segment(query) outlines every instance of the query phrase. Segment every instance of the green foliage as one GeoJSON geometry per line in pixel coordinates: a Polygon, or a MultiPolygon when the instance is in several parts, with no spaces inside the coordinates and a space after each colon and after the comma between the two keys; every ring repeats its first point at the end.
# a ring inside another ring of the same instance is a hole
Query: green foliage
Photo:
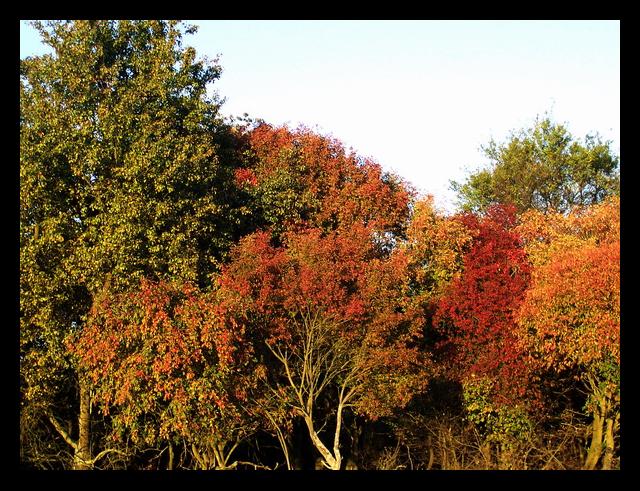
{"type": "Polygon", "coordinates": [[[516,404],[512,405],[496,404],[491,395],[493,389],[491,381],[485,378],[470,378],[463,385],[463,397],[466,413],[466,419],[481,428],[490,441],[501,442],[506,442],[511,439],[520,440],[525,440],[532,430],[532,423],[525,409],[521,406],[516,404]]]}
{"type": "Polygon", "coordinates": [[[593,382],[593,385],[586,384],[591,390],[588,394],[583,410],[590,414],[595,412],[599,397],[603,394],[607,394],[609,399],[608,401],[614,409],[618,409],[620,398],[620,364],[613,356],[607,356],[598,363],[586,370],[583,378],[593,382]]]}
{"type": "Polygon", "coordinates": [[[619,194],[618,158],[612,154],[609,144],[596,136],[589,135],[581,142],[574,139],[562,124],[555,124],[547,117],[536,121],[533,127],[512,134],[506,143],[500,144],[492,139],[483,150],[490,163],[489,168],[472,173],[463,183],[452,182],[452,189],[458,193],[459,205],[465,211],[484,212],[492,203],[514,204],[519,212],[534,208],[544,212],[552,210],[564,212],[577,205],[589,205],[598,203],[608,196],[619,194]]]}
{"type": "Polygon", "coordinates": [[[230,130],[219,115],[220,101],[207,95],[208,86],[220,76],[220,66],[207,61],[196,61],[194,49],[182,47],[183,27],[176,21],[89,21],[34,23],[45,41],[55,49],[54,54],[24,59],[20,63],[20,341],[22,403],[38,403],[45,410],[59,403],[60,391],[74,382],[75,374],[61,341],[70,332],[82,329],[93,300],[102,291],[123,291],[143,278],[172,277],[206,284],[216,264],[236,237],[243,218],[233,180],[236,161],[230,130]]]}
{"type": "Polygon", "coordinates": [[[317,207],[317,202],[308,189],[305,189],[301,178],[304,168],[283,167],[275,169],[271,175],[263,181],[256,195],[258,207],[258,212],[273,231],[274,236],[280,237],[286,230],[286,224],[299,223],[310,215],[317,207]]]}

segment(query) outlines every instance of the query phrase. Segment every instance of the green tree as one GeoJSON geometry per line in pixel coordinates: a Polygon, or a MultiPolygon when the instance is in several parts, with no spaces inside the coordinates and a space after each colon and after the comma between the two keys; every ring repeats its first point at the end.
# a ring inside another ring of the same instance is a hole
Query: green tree
{"type": "Polygon", "coordinates": [[[119,292],[139,283],[140,278],[160,279],[171,277],[206,285],[217,264],[239,232],[243,214],[233,181],[236,150],[232,133],[219,114],[220,101],[206,92],[222,71],[215,62],[196,60],[194,48],[182,46],[182,36],[195,30],[176,21],[122,21],[59,21],[33,24],[55,53],[20,61],[20,349],[21,407],[36,421],[47,421],[73,449],[75,468],[87,468],[93,464],[90,433],[91,389],[67,354],[63,340],[84,327],[91,306],[102,292],[119,292]]]}
{"type": "Polygon", "coordinates": [[[484,212],[491,204],[515,204],[518,213],[532,208],[545,212],[552,210],[565,212],[575,206],[582,206],[599,203],[608,196],[619,194],[619,160],[611,151],[609,142],[604,142],[597,136],[587,135],[583,142],[574,139],[564,125],[552,122],[549,117],[536,120],[533,127],[512,133],[507,142],[499,145],[494,139],[482,149],[489,162],[489,167],[470,174],[463,183],[451,181],[452,189],[458,193],[459,205],[465,211],[484,212]]]}

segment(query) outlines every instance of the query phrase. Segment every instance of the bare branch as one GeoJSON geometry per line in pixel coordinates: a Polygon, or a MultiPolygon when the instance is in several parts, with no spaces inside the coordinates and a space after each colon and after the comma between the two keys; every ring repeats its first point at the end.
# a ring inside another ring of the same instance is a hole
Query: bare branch
{"type": "Polygon", "coordinates": [[[228,465],[228,469],[232,469],[237,467],[237,465],[244,465],[253,466],[256,471],[258,468],[266,470],[274,470],[278,467],[273,468],[273,469],[269,467],[264,465],[246,461],[234,461],[234,463],[229,466],[228,465]]]}
{"type": "Polygon", "coordinates": [[[117,453],[124,456],[127,456],[128,454],[118,449],[105,449],[98,453],[90,462],[91,465],[93,465],[101,459],[107,455],[111,453],[117,453]]]}
{"type": "Polygon", "coordinates": [[[64,430],[60,424],[51,414],[47,414],[48,419],[56,430],[69,445],[76,451],[78,447],[78,443],[71,438],[68,433],[64,430]]]}

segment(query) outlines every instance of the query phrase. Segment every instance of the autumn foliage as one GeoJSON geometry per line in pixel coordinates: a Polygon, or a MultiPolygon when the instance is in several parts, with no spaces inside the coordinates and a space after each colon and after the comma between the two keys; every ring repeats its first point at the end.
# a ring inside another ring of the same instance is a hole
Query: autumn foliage
{"type": "Polygon", "coordinates": [[[564,216],[555,214],[546,216],[536,212],[525,215],[519,229],[526,241],[530,257],[536,266],[532,287],[528,292],[520,314],[521,323],[526,327],[526,337],[533,352],[539,355],[538,360],[543,366],[560,370],[576,366],[588,367],[608,358],[620,363],[620,260],[619,201],[610,200],[605,203],[564,216]]]}
{"type": "Polygon", "coordinates": [[[432,195],[414,203],[412,217],[406,231],[407,239],[404,245],[410,258],[413,280],[416,289],[431,298],[440,295],[452,279],[462,272],[464,259],[472,243],[477,230],[466,225],[464,220],[453,219],[436,209],[432,195]]]}
{"type": "Polygon", "coordinates": [[[591,443],[585,464],[586,469],[594,469],[602,457],[602,468],[611,468],[619,419],[620,381],[620,224],[619,199],[612,198],[596,206],[575,210],[566,216],[555,214],[543,215],[535,211],[524,215],[520,230],[526,239],[531,258],[536,266],[532,283],[520,311],[521,337],[530,357],[530,364],[542,373],[571,374],[584,384],[588,397],[585,407],[593,417],[591,443]]]}
{"type": "Polygon", "coordinates": [[[416,326],[416,311],[406,309],[403,295],[407,289],[406,258],[399,254],[386,259],[378,258],[367,228],[355,225],[349,232],[324,234],[320,229],[314,228],[285,235],[283,246],[273,246],[269,233],[261,232],[244,238],[232,253],[232,258],[219,278],[220,293],[226,298],[225,306],[246,333],[267,343],[280,345],[293,352],[300,341],[296,336],[295,326],[301,315],[311,313],[324,319],[332,337],[345,340],[351,348],[358,351],[366,378],[358,381],[360,397],[358,407],[362,412],[375,417],[389,412],[394,406],[406,404],[416,388],[423,386],[425,381],[421,374],[421,354],[410,346],[419,336],[416,326]]]}
{"type": "Polygon", "coordinates": [[[347,151],[339,141],[331,137],[320,135],[303,126],[293,131],[286,127],[276,127],[263,123],[248,131],[250,165],[236,173],[237,179],[250,189],[264,215],[266,222],[278,232],[303,223],[326,230],[345,228],[357,223],[382,231],[398,232],[408,218],[408,205],[412,194],[407,185],[397,177],[384,172],[379,164],[347,151]]]}
{"type": "Polygon", "coordinates": [[[536,330],[531,342],[540,356],[539,362],[544,366],[559,370],[580,365],[588,366],[609,357],[619,364],[620,358],[620,303],[619,298],[620,276],[620,248],[618,242],[596,246],[590,245],[555,256],[549,264],[537,271],[535,287],[529,291],[521,312],[521,323],[536,330]]]}
{"type": "Polygon", "coordinates": [[[432,196],[420,196],[407,182],[329,136],[305,127],[274,126],[262,121],[221,119],[219,98],[206,95],[222,69],[217,64],[197,61],[193,48],[182,48],[182,35],[193,32],[176,21],[54,21],[38,27],[56,54],[20,60],[20,459],[25,467],[45,469],[292,469],[296,468],[363,469],[611,469],[620,467],[621,272],[618,158],[599,140],[573,145],[565,129],[546,120],[502,146],[492,142],[486,151],[496,164],[458,186],[463,212],[440,211],[432,196]]]}
{"type": "Polygon", "coordinates": [[[523,363],[523,353],[519,344],[516,329],[516,316],[530,278],[530,267],[518,236],[513,230],[516,220],[514,209],[503,206],[495,206],[482,218],[467,214],[456,218],[472,232],[474,239],[469,251],[464,258],[463,273],[452,281],[447,292],[439,301],[434,320],[444,338],[440,347],[448,352],[456,371],[463,380],[473,377],[489,377],[495,381],[495,396],[501,401],[524,396],[526,369],[523,363]]]}
{"type": "MultiPolygon", "coordinates": [[[[80,336],[68,338],[69,349],[78,359],[82,371],[91,382],[95,392],[94,402],[104,414],[111,416],[114,428],[113,438],[117,440],[128,437],[136,442],[150,446],[183,438],[204,453],[233,445],[251,426],[251,415],[244,409],[254,385],[251,361],[251,345],[246,342],[241,328],[224,322],[218,304],[212,296],[202,294],[191,284],[154,283],[143,279],[138,289],[128,293],[105,296],[93,308],[90,321],[80,336]]],[[[221,467],[226,463],[222,460],[211,465],[221,467]]]]}

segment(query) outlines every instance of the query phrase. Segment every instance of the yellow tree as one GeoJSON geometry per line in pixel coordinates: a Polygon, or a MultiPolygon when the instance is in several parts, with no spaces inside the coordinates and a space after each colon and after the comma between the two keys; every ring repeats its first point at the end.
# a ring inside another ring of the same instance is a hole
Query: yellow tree
{"type": "Polygon", "coordinates": [[[435,298],[443,293],[444,288],[455,276],[460,274],[463,268],[464,257],[472,243],[475,231],[467,226],[460,220],[447,216],[435,207],[433,196],[427,196],[414,203],[412,216],[406,232],[407,239],[402,245],[410,258],[410,266],[415,293],[420,293],[425,301],[435,298]]]}
{"type": "Polygon", "coordinates": [[[619,412],[620,392],[619,377],[620,355],[620,227],[619,198],[610,198],[601,204],[576,210],[568,214],[529,212],[523,216],[519,231],[527,241],[527,251],[534,266],[531,286],[527,293],[519,314],[520,334],[534,366],[539,369],[559,373],[570,371],[584,383],[589,395],[586,407],[592,417],[591,440],[584,465],[584,469],[595,469],[600,462],[602,469],[610,469],[614,458],[616,437],[619,429],[619,412]]]}

